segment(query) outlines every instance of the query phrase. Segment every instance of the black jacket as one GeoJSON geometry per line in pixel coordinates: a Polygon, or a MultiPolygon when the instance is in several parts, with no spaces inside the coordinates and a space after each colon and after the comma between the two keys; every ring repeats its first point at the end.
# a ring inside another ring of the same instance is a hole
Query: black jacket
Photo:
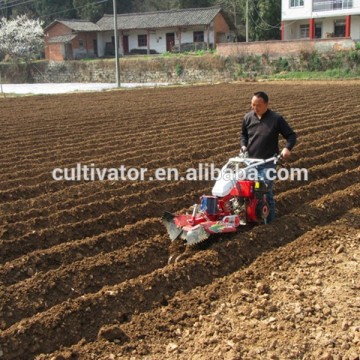
{"type": "Polygon", "coordinates": [[[291,150],[294,146],[296,142],[296,134],[283,117],[272,110],[268,109],[260,120],[253,111],[246,114],[243,121],[240,142],[240,146],[246,146],[250,157],[264,159],[274,156],[275,154],[279,154],[279,133],[287,140],[285,147],[291,150]]]}

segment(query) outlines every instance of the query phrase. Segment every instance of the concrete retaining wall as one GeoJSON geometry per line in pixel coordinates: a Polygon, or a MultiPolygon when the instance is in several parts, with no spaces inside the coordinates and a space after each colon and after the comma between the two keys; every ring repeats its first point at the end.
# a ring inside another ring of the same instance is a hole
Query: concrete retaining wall
{"type": "MultiPolygon", "coordinates": [[[[171,57],[140,57],[134,58],[130,57],[122,58],[120,64],[121,82],[128,83],[166,82],[170,83],[221,82],[232,80],[241,77],[253,76],[252,73],[269,75],[277,71],[279,58],[289,58],[292,65],[290,70],[295,71],[312,70],[306,63],[306,59],[303,55],[317,51],[320,55],[328,52],[336,56],[336,51],[354,49],[356,44],[352,39],[322,39],[321,40],[295,41],[272,41],[248,43],[225,43],[218,46],[218,56],[209,54],[201,56],[184,55],[171,57]]],[[[89,61],[37,62],[27,67],[24,63],[19,65],[5,64],[0,64],[0,75],[2,83],[56,83],[79,82],[96,82],[115,83],[115,60],[103,59],[105,60],[89,61]]],[[[353,65],[343,64],[352,69],[353,65]]]]}
{"type": "MultiPolygon", "coordinates": [[[[226,68],[225,59],[218,58],[210,55],[195,59],[190,57],[172,58],[163,58],[163,57],[148,59],[121,59],[120,64],[120,68],[121,82],[132,83],[163,82],[177,83],[182,82],[213,82],[230,80],[232,71],[226,68]]],[[[75,61],[53,62],[42,62],[34,64],[26,71],[23,66],[19,66],[16,71],[9,65],[0,66],[0,70],[3,83],[22,83],[26,82],[47,83],[88,82],[116,82],[115,67],[115,60],[100,60],[98,61],[75,61]]]]}

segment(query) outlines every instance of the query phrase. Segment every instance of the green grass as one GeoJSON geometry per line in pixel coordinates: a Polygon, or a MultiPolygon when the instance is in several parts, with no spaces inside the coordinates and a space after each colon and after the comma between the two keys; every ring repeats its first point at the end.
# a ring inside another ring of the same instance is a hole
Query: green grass
{"type": "Polygon", "coordinates": [[[181,53],[176,52],[172,53],[173,52],[167,52],[160,54],[163,57],[176,57],[183,56],[181,57],[190,56],[197,56],[212,55],[216,54],[216,50],[214,49],[211,49],[207,50],[203,50],[189,51],[179,52],[181,53]]]}
{"type": "Polygon", "coordinates": [[[344,79],[360,79],[360,73],[349,72],[348,70],[342,69],[330,69],[332,70],[320,71],[315,71],[311,72],[307,71],[301,72],[290,72],[278,74],[270,75],[265,78],[272,80],[328,80],[337,79],[335,80],[344,79]]]}

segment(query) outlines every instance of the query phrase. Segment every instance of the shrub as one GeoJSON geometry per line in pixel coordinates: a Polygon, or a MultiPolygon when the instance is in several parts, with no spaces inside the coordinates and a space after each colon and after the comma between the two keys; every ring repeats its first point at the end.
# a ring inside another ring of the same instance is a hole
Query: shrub
{"type": "Polygon", "coordinates": [[[290,71],[291,69],[290,64],[288,59],[280,57],[276,60],[274,66],[275,64],[275,72],[278,73],[284,71],[290,71]]]}
{"type": "Polygon", "coordinates": [[[308,70],[311,71],[318,71],[323,70],[323,67],[320,55],[315,51],[311,53],[308,59],[308,70]]]}
{"type": "Polygon", "coordinates": [[[175,71],[176,75],[180,77],[183,74],[184,68],[182,64],[177,63],[175,66],[175,71]]]}

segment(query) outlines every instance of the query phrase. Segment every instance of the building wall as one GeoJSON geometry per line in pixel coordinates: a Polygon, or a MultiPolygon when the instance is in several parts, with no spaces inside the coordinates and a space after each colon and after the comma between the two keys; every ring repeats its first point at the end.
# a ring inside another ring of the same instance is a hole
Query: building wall
{"type": "MultiPolygon", "coordinates": [[[[334,32],[334,19],[332,18],[324,18],[320,21],[322,25],[322,38],[327,38],[327,34],[330,34],[334,32]]],[[[317,22],[316,19],[315,21],[317,22]]],[[[345,21],[345,18],[344,19],[345,21]]]]}
{"type": "Polygon", "coordinates": [[[225,20],[223,16],[219,13],[220,14],[217,14],[214,20],[215,31],[217,32],[221,32],[226,33],[230,32],[229,26],[228,25],[225,20]]]}
{"type": "MultiPolygon", "coordinates": [[[[49,60],[58,61],[64,60],[65,54],[65,49],[63,43],[48,43],[48,40],[54,37],[75,34],[72,30],[63,24],[61,23],[55,23],[52,27],[48,29],[45,35],[45,58],[49,60]]],[[[93,40],[97,40],[97,32],[80,32],[71,42],[72,47],[73,51],[72,58],[82,58],[88,56],[94,56],[94,47],[93,40]],[[83,40],[84,47],[82,48],[79,47],[79,40],[83,40]]]]}
{"type": "Polygon", "coordinates": [[[45,57],[47,60],[58,61],[63,61],[64,59],[64,44],[58,43],[54,43],[52,44],[48,44],[45,49],[45,57]]]}
{"type": "Polygon", "coordinates": [[[360,39],[360,0],[352,0],[352,8],[348,9],[338,9],[323,11],[313,11],[313,0],[304,0],[304,6],[300,7],[290,7],[290,0],[282,0],[282,21],[284,21],[284,40],[296,39],[300,38],[299,28],[299,24],[303,24],[308,23],[311,18],[315,19],[315,23],[322,23],[322,38],[327,38],[327,33],[330,34],[334,32],[334,21],[339,20],[345,21],[346,15],[351,15],[351,23],[350,36],[354,39],[360,39]],[[306,22],[301,22],[302,20],[306,22]]]}
{"type": "MultiPolygon", "coordinates": [[[[158,52],[158,53],[162,53],[166,52],[166,33],[175,33],[175,45],[179,45],[178,28],[169,28],[167,29],[162,29],[154,30],[150,31],[150,39],[149,48],[158,52]]],[[[123,31],[122,34],[128,36],[129,46],[129,52],[133,49],[142,49],[147,50],[147,46],[138,47],[138,35],[147,35],[147,30],[133,30],[131,31],[123,31]]],[[[196,27],[192,27],[181,31],[181,43],[193,43],[193,35],[194,31],[204,31],[204,41],[207,41],[207,26],[198,26],[196,27]]],[[[111,42],[114,35],[115,34],[111,31],[106,32],[98,33],[97,37],[98,41],[98,46],[99,56],[105,56],[105,47],[107,42],[111,42]]],[[[214,44],[214,31],[210,29],[209,34],[209,42],[214,44]]],[[[123,54],[122,41],[120,33],[119,35],[119,43],[120,41],[119,49],[121,54],[123,54]]]]}
{"type": "Polygon", "coordinates": [[[312,5],[312,0],[304,0],[304,6],[300,7],[290,7],[290,0],[282,0],[282,5],[281,7],[282,11],[281,16],[282,20],[286,21],[287,20],[294,20],[310,18],[311,17],[312,5]]]}
{"type": "MultiPolygon", "coordinates": [[[[356,15],[358,16],[352,16],[351,19],[351,35],[352,39],[360,41],[360,15],[356,15]]],[[[360,5],[359,6],[360,8],[360,5]]]]}
{"type": "Polygon", "coordinates": [[[283,30],[284,28],[283,39],[285,40],[289,40],[296,39],[298,28],[300,24],[296,21],[294,21],[286,22],[285,20],[283,30]]]}
{"type": "Polygon", "coordinates": [[[360,0],[352,0],[353,6],[352,4],[352,8],[346,9],[333,10],[323,11],[316,11],[312,12],[312,17],[316,18],[321,17],[333,17],[351,15],[358,15],[360,12],[360,0]]]}
{"type": "Polygon", "coordinates": [[[49,28],[45,34],[45,38],[49,38],[59,36],[72,34],[72,30],[63,24],[61,23],[56,23],[51,27],[49,28]]]}
{"type": "MultiPolygon", "coordinates": [[[[309,19],[301,19],[303,20],[285,22],[284,33],[284,40],[302,40],[300,37],[300,25],[309,25],[309,19]]],[[[322,38],[327,38],[327,33],[333,33],[334,31],[334,19],[330,18],[324,18],[320,19],[315,19],[315,24],[321,24],[322,30],[322,38]]]]}
{"type": "Polygon", "coordinates": [[[72,31],[68,27],[61,23],[56,23],[51,27],[50,27],[44,35],[45,35],[45,57],[47,60],[62,61],[64,58],[64,48],[63,44],[55,43],[50,43],[49,45],[48,41],[50,38],[59,36],[72,34],[72,31]]]}
{"type": "MultiPolygon", "coordinates": [[[[291,40],[300,39],[300,25],[305,24],[309,24],[310,19],[303,19],[296,21],[284,21],[284,40],[291,40]]],[[[333,35],[335,28],[335,21],[341,21],[345,22],[346,18],[344,15],[340,17],[333,17],[319,18],[315,18],[315,24],[321,24],[322,30],[322,39],[330,38],[332,33],[333,35]]],[[[350,37],[356,40],[360,39],[360,15],[356,16],[351,16],[351,20],[350,37]]]]}
{"type": "Polygon", "coordinates": [[[138,46],[138,35],[143,35],[147,36],[147,30],[135,30],[128,33],[129,45],[129,52],[133,49],[140,49],[147,50],[149,45],[149,48],[158,52],[161,53],[166,51],[166,32],[171,32],[171,30],[164,32],[164,30],[160,31],[158,30],[150,31],[149,38],[149,44],[145,46],[138,46]]]}
{"type": "Polygon", "coordinates": [[[108,41],[112,42],[111,41],[111,36],[107,33],[109,32],[98,32],[97,35],[97,39],[98,49],[97,49],[99,58],[100,57],[103,57],[105,53],[105,43],[108,41]],[[110,40],[107,39],[110,37],[110,40]]]}
{"type": "MultiPolygon", "coordinates": [[[[207,42],[207,26],[199,26],[190,28],[187,29],[182,31],[181,34],[181,43],[192,43],[194,40],[193,36],[194,31],[204,31],[204,42],[207,42]]],[[[215,44],[214,43],[214,31],[210,29],[209,36],[209,43],[215,44]]]]}
{"type": "Polygon", "coordinates": [[[271,57],[283,56],[283,57],[295,55],[295,56],[304,51],[309,52],[314,51],[325,52],[335,50],[349,50],[355,48],[355,43],[352,39],[335,38],[330,39],[304,40],[274,41],[253,42],[247,43],[224,43],[218,44],[217,49],[218,54],[222,56],[236,56],[259,55],[265,54],[271,57]]]}
{"type": "Polygon", "coordinates": [[[346,9],[338,9],[323,11],[313,11],[313,0],[304,0],[304,6],[294,7],[290,7],[290,0],[282,0],[282,21],[290,20],[307,19],[314,18],[333,17],[351,15],[358,15],[360,11],[360,0],[352,0],[353,5],[352,8],[346,9]]]}
{"type": "Polygon", "coordinates": [[[96,32],[82,32],[78,34],[76,38],[72,40],[73,55],[75,59],[79,58],[83,58],[89,56],[94,56],[95,52],[93,40],[97,40],[97,36],[96,32]],[[83,42],[83,46],[81,49],[80,44],[80,40],[84,41],[83,42]]]}
{"type": "Polygon", "coordinates": [[[214,19],[214,29],[215,45],[220,42],[226,42],[227,40],[227,35],[229,35],[230,31],[229,27],[225,20],[223,16],[222,16],[219,12],[214,19]]]}
{"type": "Polygon", "coordinates": [[[309,24],[309,20],[307,19],[302,19],[302,20],[287,22],[285,22],[284,40],[291,40],[300,39],[300,26],[309,24]]]}

